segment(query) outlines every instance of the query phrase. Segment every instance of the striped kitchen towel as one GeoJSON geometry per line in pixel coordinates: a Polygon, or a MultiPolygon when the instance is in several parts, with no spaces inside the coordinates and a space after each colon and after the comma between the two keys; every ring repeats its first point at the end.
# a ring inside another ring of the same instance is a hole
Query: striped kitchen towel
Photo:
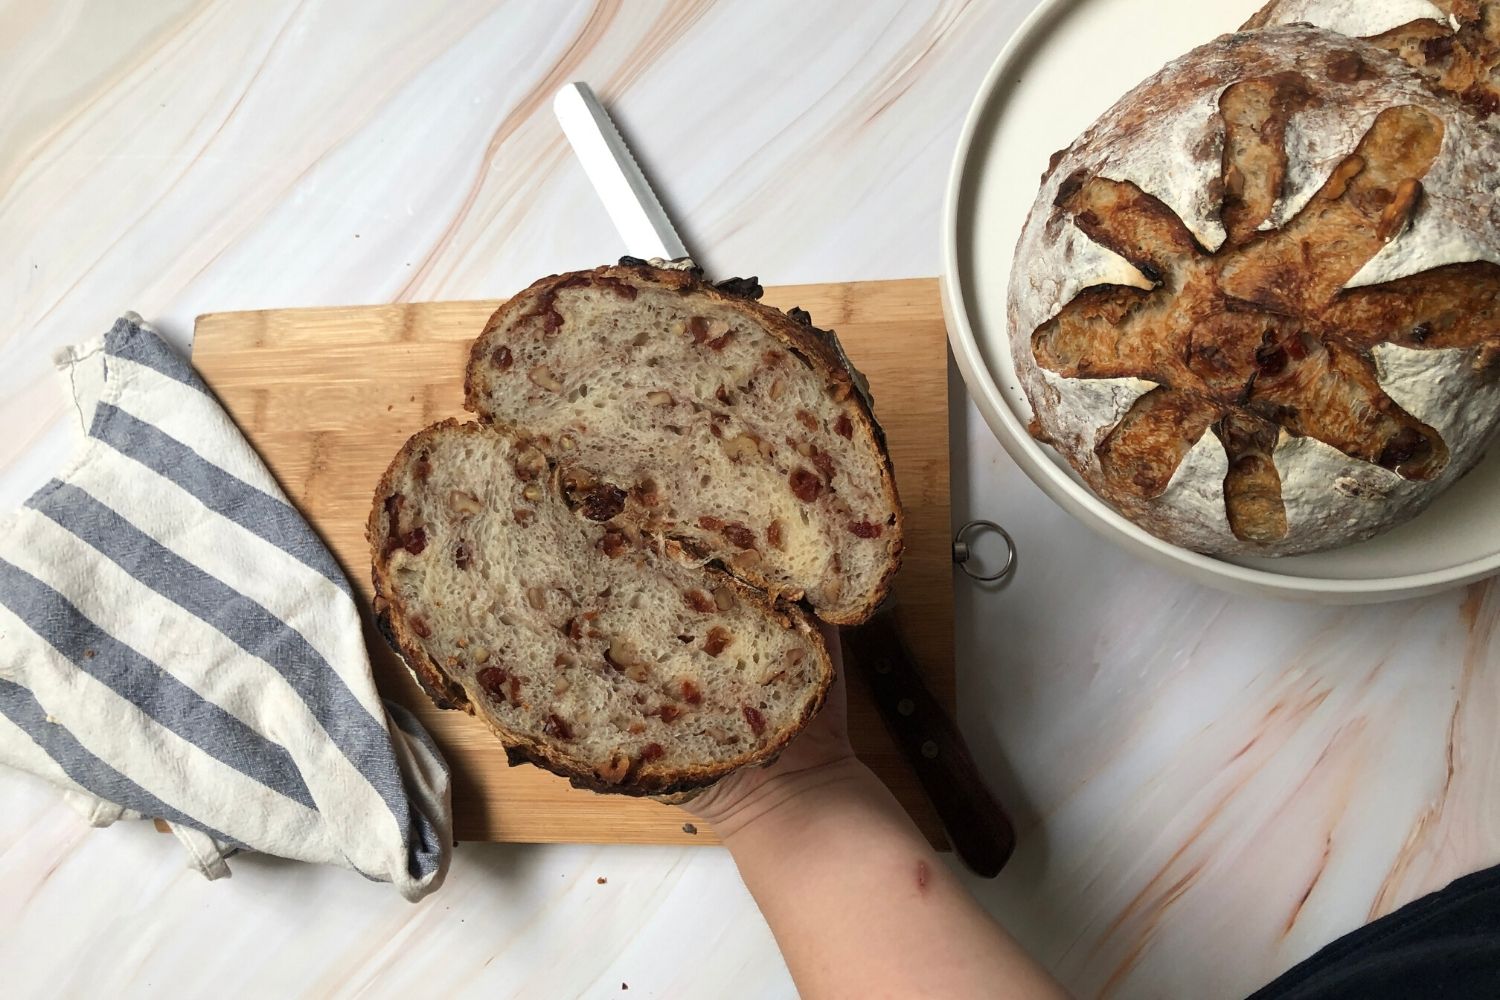
{"type": "Polygon", "coordinates": [[[62,473],[0,524],[0,762],[46,777],[100,826],[121,818],[163,819],[209,878],[228,875],[224,859],[243,849],[347,867],[417,899],[439,886],[449,858],[452,831],[448,768],[415,717],[377,695],[353,592],[325,546],[285,498],[268,471],[188,363],[132,314],[97,341],[65,351],[58,358],[85,438],[62,473]]]}

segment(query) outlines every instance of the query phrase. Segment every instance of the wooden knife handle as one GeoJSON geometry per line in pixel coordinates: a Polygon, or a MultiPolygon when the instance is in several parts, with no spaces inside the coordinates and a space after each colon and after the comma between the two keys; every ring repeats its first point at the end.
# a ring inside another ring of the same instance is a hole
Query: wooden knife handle
{"type": "Polygon", "coordinates": [[[1015,833],[1009,817],[984,783],[953,720],[932,695],[921,678],[891,610],[881,611],[864,625],[843,630],[843,640],[857,671],[868,681],[877,708],[905,759],[910,763],[943,824],[957,854],[973,872],[988,879],[997,876],[1015,849],[1015,833]]]}

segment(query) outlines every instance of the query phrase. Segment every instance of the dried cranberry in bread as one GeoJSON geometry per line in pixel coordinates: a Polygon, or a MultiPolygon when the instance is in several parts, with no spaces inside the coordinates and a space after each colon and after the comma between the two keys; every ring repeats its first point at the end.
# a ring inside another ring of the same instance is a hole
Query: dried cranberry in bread
{"type": "Polygon", "coordinates": [[[818,711],[832,678],[832,663],[810,618],[798,608],[771,604],[764,595],[686,557],[678,544],[643,535],[624,519],[611,489],[494,429],[449,421],[421,430],[401,449],[380,484],[369,524],[380,625],[436,702],[470,712],[492,728],[513,762],[531,761],[591,789],[640,795],[678,793],[708,784],[740,766],[768,762],[818,711]]]}
{"type": "Polygon", "coordinates": [[[1280,0],[1272,0],[1245,25],[1247,29],[1302,22],[1367,40],[1414,66],[1435,89],[1459,98],[1477,114],[1488,117],[1500,114],[1500,0],[1280,0]]]}
{"type": "Polygon", "coordinates": [[[803,599],[826,621],[847,625],[865,620],[883,600],[901,558],[902,519],[890,465],[861,387],[833,342],[809,323],[753,301],[759,286],[718,289],[690,271],[630,263],[542,279],[498,310],[472,348],[466,379],[466,406],[488,423],[525,434],[551,455],[591,472],[623,497],[623,517],[645,530],[674,538],[764,591],[794,600],[803,599]]]}
{"type": "Polygon", "coordinates": [[[1014,368],[1034,408],[1033,433],[1056,448],[1100,496],[1146,529],[1175,544],[1213,554],[1289,555],[1329,548],[1371,536],[1416,514],[1474,465],[1489,444],[1500,416],[1500,203],[1494,196],[1500,138],[1458,102],[1435,94],[1409,66],[1373,45],[1322,29],[1292,25],[1226,36],[1183,57],[1131,92],[1053,162],[1019,243],[1009,299],[1014,368]]]}

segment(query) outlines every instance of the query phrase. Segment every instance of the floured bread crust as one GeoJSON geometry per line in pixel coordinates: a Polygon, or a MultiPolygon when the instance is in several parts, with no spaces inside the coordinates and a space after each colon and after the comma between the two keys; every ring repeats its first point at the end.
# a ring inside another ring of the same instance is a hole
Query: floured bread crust
{"type": "Polygon", "coordinates": [[[1245,25],[1247,29],[1302,22],[1368,40],[1402,59],[1422,74],[1436,90],[1457,98],[1477,114],[1491,118],[1500,112],[1500,0],[1272,0],[1245,25]]]}
{"type": "Polygon", "coordinates": [[[1212,554],[1292,555],[1366,539],[1416,514],[1477,462],[1492,437],[1500,410],[1500,212],[1495,194],[1500,138],[1462,103],[1436,94],[1413,69],[1371,44],[1305,25],[1227,35],[1175,62],[1126,97],[1055,158],[1019,242],[1009,295],[1015,369],[1036,413],[1032,432],[1058,449],[1101,497],[1148,530],[1173,543],[1212,554]]]}

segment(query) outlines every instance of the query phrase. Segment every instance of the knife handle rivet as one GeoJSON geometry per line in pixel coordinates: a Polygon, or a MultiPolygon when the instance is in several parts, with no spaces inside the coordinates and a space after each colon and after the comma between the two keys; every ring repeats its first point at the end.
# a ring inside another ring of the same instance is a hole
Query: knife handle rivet
{"type": "Polygon", "coordinates": [[[915,703],[910,698],[903,698],[898,703],[896,707],[899,714],[903,716],[911,716],[915,711],[915,703]]]}
{"type": "Polygon", "coordinates": [[[921,747],[921,752],[924,758],[931,760],[937,758],[939,751],[937,744],[933,741],[929,740],[923,743],[921,747]]]}

